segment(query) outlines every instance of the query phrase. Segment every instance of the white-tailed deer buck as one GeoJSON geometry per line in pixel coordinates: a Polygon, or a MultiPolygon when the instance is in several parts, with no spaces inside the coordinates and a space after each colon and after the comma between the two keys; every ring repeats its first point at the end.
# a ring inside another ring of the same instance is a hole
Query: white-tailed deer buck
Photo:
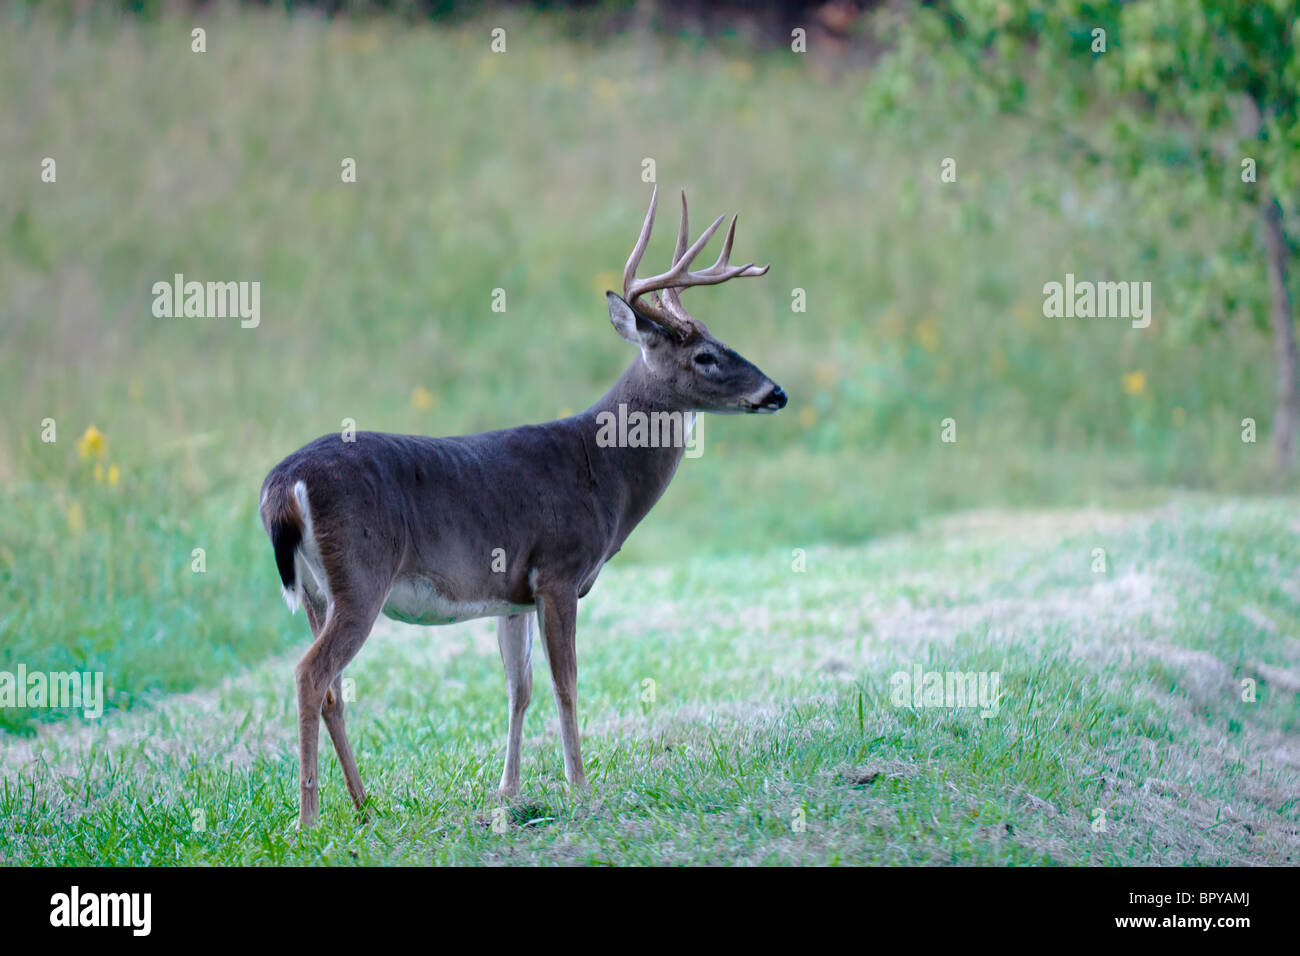
{"type": "Polygon", "coordinates": [[[601,423],[611,414],[673,415],[693,421],[696,412],[775,412],[786,405],[786,394],[760,370],[716,338],[680,305],[681,290],[766,273],[767,267],[728,265],[735,229],[734,216],[718,260],[706,270],[688,269],[723,221],[721,216],[689,248],[686,197],[671,269],[642,280],[634,275],[651,236],[658,188],[623,274],[623,296],[607,293],[610,322],[640,353],[605,396],[584,412],[560,420],[467,436],[441,438],[360,432],[350,442],[333,433],[308,444],[279,463],[263,482],[260,508],[290,609],[303,605],[315,640],[296,668],[300,754],[300,826],[313,826],[319,810],[317,763],[319,724],[322,717],[335,746],[351,797],[360,809],[366,797],[345,731],[341,674],[360,649],[380,613],[405,622],[434,625],[496,615],[509,702],[507,746],[499,793],[507,799],[519,794],[522,727],[532,688],[530,623],[534,610],[548,654],[558,711],[566,778],[573,789],[585,785],[577,718],[576,610],[603,567],[664,492],[683,456],[684,441],[625,448],[601,439],[601,423]]]}

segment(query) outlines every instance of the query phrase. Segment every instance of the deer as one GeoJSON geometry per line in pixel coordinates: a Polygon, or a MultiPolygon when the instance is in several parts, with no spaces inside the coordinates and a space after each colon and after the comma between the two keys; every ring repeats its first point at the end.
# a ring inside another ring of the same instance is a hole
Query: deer
{"type": "Polygon", "coordinates": [[[505,762],[496,794],[507,802],[520,796],[522,729],[532,694],[534,619],[550,666],[567,785],[572,795],[586,790],[577,712],[576,622],[578,601],[589,593],[601,571],[663,494],[683,458],[684,442],[644,443],[597,441],[600,424],[619,409],[683,415],[692,426],[698,413],[771,414],[787,405],[787,394],[771,378],[708,331],[680,302],[683,290],[766,274],[770,266],[729,265],[737,219],[733,214],[719,257],[708,269],[689,269],[726,217],[720,215],[690,246],[686,191],[671,268],[647,279],[635,276],[654,229],[658,186],[622,275],[623,295],[606,292],[610,323],[639,352],[607,393],[584,412],[552,421],[463,436],[431,437],[365,431],[327,434],[292,453],[271,470],[262,484],[259,510],[291,614],[303,607],[314,640],[295,668],[299,754],[299,829],[312,828],[319,816],[318,743],[321,720],[331,737],[352,802],[365,818],[368,802],[345,728],[342,677],[381,615],[407,623],[436,626],[495,616],[508,705],[505,762]]]}

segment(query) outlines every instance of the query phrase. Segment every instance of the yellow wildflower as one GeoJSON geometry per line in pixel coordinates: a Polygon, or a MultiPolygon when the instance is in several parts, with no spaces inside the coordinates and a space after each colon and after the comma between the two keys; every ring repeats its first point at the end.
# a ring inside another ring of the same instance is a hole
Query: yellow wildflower
{"type": "Polygon", "coordinates": [[[1145,374],[1141,369],[1122,375],[1122,388],[1127,394],[1136,396],[1144,393],[1146,389],[1146,378],[1145,374]]]}
{"type": "Polygon", "coordinates": [[[78,441],[76,446],[81,459],[85,460],[91,457],[102,458],[106,450],[106,437],[95,426],[91,425],[85,431],[78,441]]]}
{"type": "Polygon", "coordinates": [[[120,474],[119,466],[115,463],[110,465],[107,474],[107,482],[110,487],[118,485],[120,474]]]}
{"type": "Polygon", "coordinates": [[[412,406],[417,409],[422,411],[432,409],[436,402],[436,397],[427,389],[422,386],[417,386],[412,390],[410,399],[412,406]]]}

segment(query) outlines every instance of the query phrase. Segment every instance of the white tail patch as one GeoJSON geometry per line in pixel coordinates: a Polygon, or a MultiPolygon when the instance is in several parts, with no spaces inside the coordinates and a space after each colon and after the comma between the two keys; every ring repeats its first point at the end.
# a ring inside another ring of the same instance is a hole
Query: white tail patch
{"type": "MultiPolygon", "coordinates": [[[[295,553],[295,588],[290,606],[292,612],[295,603],[301,607],[304,593],[326,604],[331,600],[322,558],[315,538],[312,516],[305,483],[300,480],[293,485],[293,492],[303,523],[301,541],[295,553]]],[[[290,601],[290,595],[286,592],[286,601],[290,601]]]]}
{"type": "Polygon", "coordinates": [[[293,492],[303,524],[302,541],[295,550],[295,559],[294,563],[295,577],[293,589],[282,586],[282,594],[292,615],[302,606],[302,590],[304,586],[303,564],[296,559],[308,541],[314,545],[310,507],[308,501],[304,482],[300,480],[293,485],[293,492]]]}
{"type": "Polygon", "coordinates": [[[303,523],[303,540],[313,539],[311,511],[307,495],[307,490],[304,482],[300,480],[293,485],[293,493],[299,508],[303,523]]]}

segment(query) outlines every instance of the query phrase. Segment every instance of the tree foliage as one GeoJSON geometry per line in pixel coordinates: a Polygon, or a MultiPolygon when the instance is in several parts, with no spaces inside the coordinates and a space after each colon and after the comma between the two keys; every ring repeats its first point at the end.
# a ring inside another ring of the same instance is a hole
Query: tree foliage
{"type": "Polygon", "coordinates": [[[1208,331],[1242,319],[1264,327],[1271,311],[1279,343],[1280,393],[1295,376],[1287,364],[1283,339],[1291,339],[1289,298],[1265,281],[1266,265],[1285,276],[1285,259],[1277,256],[1266,262],[1270,236],[1259,226],[1276,207],[1293,223],[1300,180],[1300,9],[1295,0],[1199,0],[1152,0],[1092,2],[1085,0],[944,0],[931,6],[882,11],[876,23],[892,51],[881,61],[882,81],[867,95],[869,120],[884,124],[918,98],[943,92],[977,115],[1016,114],[1033,124],[1047,155],[1077,162],[1081,176],[1092,174],[1091,188],[1120,186],[1132,215],[1116,229],[1186,230],[1191,222],[1210,223],[1212,254],[1189,256],[1174,275],[1161,276],[1170,333],[1194,342],[1208,331]]]}

